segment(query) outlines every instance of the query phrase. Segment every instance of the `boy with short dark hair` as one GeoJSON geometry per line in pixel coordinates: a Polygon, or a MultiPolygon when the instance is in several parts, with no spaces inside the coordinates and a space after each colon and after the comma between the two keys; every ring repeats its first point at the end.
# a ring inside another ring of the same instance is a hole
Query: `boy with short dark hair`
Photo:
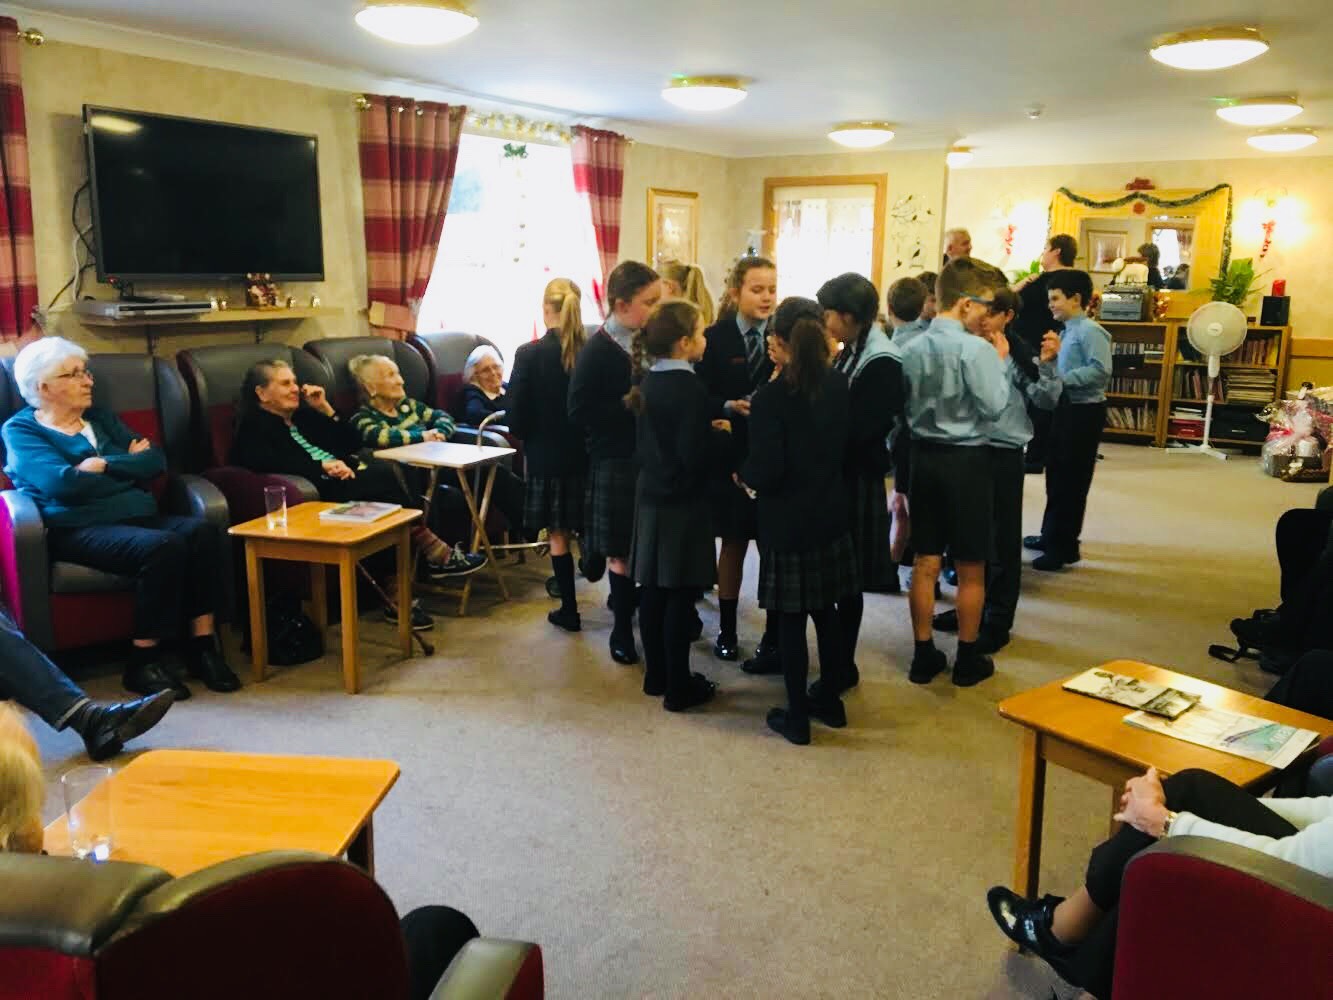
{"type": "Polygon", "coordinates": [[[933,645],[932,628],[936,585],[945,548],[952,552],[958,572],[959,641],[953,680],[958,687],[975,684],[994,673],[993,662],[976,649],[985,591],[985,564],[991,545],[992,517],[990,464],[986,457],[986,424],[1000,417],[1009,400],[1009,384],[1001,363],[1008,353],[1006,340],[997,345],[977,336],[1005,279],[995,268],[967,257],[949,262],[939,276],[937,291],[939,311],[928,329],[909,342],[902,358],[906,398],[905,413],[912,437],[910,505],[914,515],[913,544],[916,551],[910,599],[915,646],[909,680],[926,684],[947,666],[947,657],[933,645]]]}
{"type": "Polygon", "coordinates": [[[1032,564],[1036,570],[1057,571],[1081,559],[1079,541],[1106,413],[1106,390],[1112,371],[1111,335],[1085,313],[1093,293],[1092,278],[1084,271],[1064,268],[1045,276],[1051,316],[1064,323],[1057,365],[1065,390],[1052,424],[1050,450],[1046,471],[1047,499],[1041,534],[1025,537],[1024,546],[1042,553],[1032,564]]]}
{"type": "MultiPolygon", "coordinates": [[[[910,455],[911,435],[903,414],[895,414],[895,426],[891,434],[889,446],[893,472],[893,489],[889,501],[892,523],[890,531],[890,554],[895,564],[904,566],[910,540],[909,490],[910,482],[910,455]]],[[[928,299],[934,299],[933,277],[930,289],[917,277],[901,277],[890,286],[886,296],[893,348],[900,356],[906,345],[929,327],[931,320],[921,314],[928,299]]]]}

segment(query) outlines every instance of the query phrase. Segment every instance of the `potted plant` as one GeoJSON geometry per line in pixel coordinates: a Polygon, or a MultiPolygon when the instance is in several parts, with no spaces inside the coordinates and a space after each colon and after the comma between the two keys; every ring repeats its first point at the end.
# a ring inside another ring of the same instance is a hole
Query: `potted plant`
{"type": "Polygon", "coordinates": [[[1252,258],[1232,259],[1227,270],[1210,280],[1213,301],[1224,301],[1243,309],[1246,301],[1254,294],[1256,282],[1261,275],[1255,273],[1252,258]]]}

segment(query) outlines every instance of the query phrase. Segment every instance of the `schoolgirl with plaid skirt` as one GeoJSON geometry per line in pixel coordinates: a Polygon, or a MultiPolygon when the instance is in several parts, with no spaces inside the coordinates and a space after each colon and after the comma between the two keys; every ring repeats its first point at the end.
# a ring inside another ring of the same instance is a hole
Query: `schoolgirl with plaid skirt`
{"type": "Polygon", "coordinates": [[[849,387],[845,376],[831,368],[821,306],[809,299],[789,298],[779,306],[769,333],[769,350],[781,372],[753,396],[749,425],[749,450],[740,477],[758,496],[758,538],[761,555],[759,604],[778,616],[778,645],[787,694],[787,707],[769,711],[767,725],[795,744],[809,744],[811,717],[836,728],[847,725],[840,693],[845,690],[850,661],[837,610],[839,603],[861,592],[857,561],[849,529],[843,472],[849,421],[849,387]],[[806,618],[815,622],[821,676],[817,686],[807,692],[806,618]]]}

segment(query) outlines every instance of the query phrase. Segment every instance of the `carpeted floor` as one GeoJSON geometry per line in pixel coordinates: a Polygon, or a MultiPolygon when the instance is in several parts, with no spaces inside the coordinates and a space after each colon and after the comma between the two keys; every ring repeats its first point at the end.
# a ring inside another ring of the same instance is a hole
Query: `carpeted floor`
{"type": "MultiPolygon", "coordinates": [[[[997,659],[997,677],[971,690],[955,689],[944,676],[924,689],[905,680],[911,645],[905,598],[870,595],[858,659],[863,683],[848,700],[849,729],[818,729],[811,747],[795,748],[764,729],[763,714],[782,699],[779,679],[750,679],[697,644],[694,664],[722,684],[720,700],[696,714],[670,715],[640,693],[641,672],[609,661],[604,585],[582,587],[583,634],[556,633],[545,621],[544,562],[514,570],[516,601],[497,605],[484,585],[469,618],[438,617],[435,658],[397,661],[388,626],[366,624],[367,688],[356,698],[342,694],[336,659],[289,669],[233,695],[196,694],[136,747],[167,746],[392,758],[403,774],[376,816],[378,876],[400,909],[441,901],[470,913],[484,933],[535,940],[545,948],[549,994],[554,998],[689,997],[1047,997],[1047,977],[1037,963],[1012,953],[986,913],[983,892],[1011,875],[1018,733],[994,711],[1002,697],[1115,657],[1141,658],[1256,693],[1269,681],[1251,664],[1229,666],[1206,656],[1208,642],[1228,640],[1228,619],[1277,602],[1272,526],[1283,509],[1312,505],[1316,488],[1265,479],[1249,456],[1226,463],[1175,452],[1107,444],[1092,495],[1081,565],[1062,575],[1026,574],[1016,640],[997,659]]],[[[1086,779],[1052,768],[1048,788],[1042,888],[1062,893],[1078,885],[1088,848],[1106,831],[1106,790],[1086,779]]],[[[38,728],[50,776],[83,758],[76,738],[38,728]]],[[[752,558],[743,606],[743,642],[757,638],[761,619],[750,598],[757,567],[752,558]]],[[[1043,484],[1028,477],[1027,526],[1039,524],[1043,484]]],[[[118,692],[114,675],[87,681],[99,697],[118,692]]],[[[716,606],[703,605],[707,638],[715,632],[716,606]]]]}

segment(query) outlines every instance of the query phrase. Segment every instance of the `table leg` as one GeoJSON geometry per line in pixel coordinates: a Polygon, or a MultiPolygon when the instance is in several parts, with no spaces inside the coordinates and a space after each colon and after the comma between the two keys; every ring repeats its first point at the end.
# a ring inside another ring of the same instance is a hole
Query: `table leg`
{"type": "Polygon", "coordinates": [[[342,655],[345,690],[351,695],[359,691],[359,664],[356,560],[350,550],[340,552],[339,568],[342,621],[342,655]]]}
{"type": "Polygon", "coordinates": [[[266,611],[263,570],[263,560],[258,556],[252,541],[246,540],[245,551],[251,636],[251,651],[253,679],[257,682],[264,681],[268,655],[266,624],[266,611]]]}
{"type": "Polygon", "coordinates": [[[364,824],[355,836],[346,853],[347,859],[350,863],[362,868],[369,876],[374,877],[373,817],[368,817],[364,824]]]}
{"type": "Polygon", "coordinates": [[[484,520],[488,512],[498,465],[491,464],[480,507],[476,504],[476,500],[464,470],[458,470],[460,484],[472,516],[474,525],[473,548],[480,544],[488,557],[504,600],[508,600],[509,596],[505,580],[485,529],[484,520]]]}
{"type": "Polygon", "coordinates": [[[411,619],[413,578],[412,569],[413,565],[410,526],[404,525],[398,530],[398,541],[396,546],[397,564],[397,603],[399,614],[398,630],[401,650],[405,657],[410,656],[412,651],[412,640],[411,619]]]}
{"type": "Polygon", "coordinates": [[[1035,730],[1025,729],[1021,754],[1014,879],[1013,891],[1026,898],[1036,898],[1039,879],[1046,762],[1041,754],[1041,736],[1035,730]]]}
{"type": "Polygon", "coordinates": [[[327,643],[328,612],[327,597],[327,568],[325,564],[316,563],[310,565],[311,579],[311,615],[313,622],[320,633],[321,641],[327,643]]]}

